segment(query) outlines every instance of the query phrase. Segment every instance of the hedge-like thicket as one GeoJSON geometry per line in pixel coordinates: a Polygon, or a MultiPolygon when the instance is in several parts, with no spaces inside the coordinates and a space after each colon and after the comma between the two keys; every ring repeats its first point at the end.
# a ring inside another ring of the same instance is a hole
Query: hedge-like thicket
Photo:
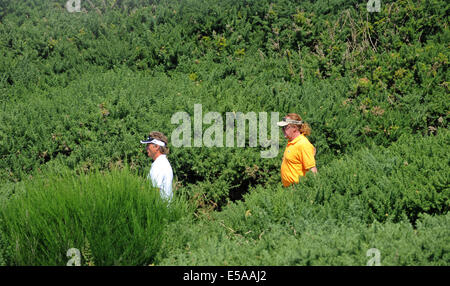
{"type": "Polygon", "coordinates": [[[321,169],[318,175],[309,175],[296,186],[288,188],[269,189],[261,187],[254,188],[243,200],[228,206],[221,212],[202,216],[196,221],[185,219],[173,224],[166,232],[164,241],[158,256],[158,263],[168,265],[366,265],[368,260],[366,252],[373,247],[381,251],[381,265],[449,265],[449,204],[450,200],[449,175],[450,157],[441,146],[450,138],[447,130],[439,135],[434,137],[405,136],[387,149],[375,146],[336,160],[321,169]]]}
{"type": "MultiPolygon", "coordinates": [[[[394,229],[399,222],[404,228],[445,224],[448,205],[446,168],[448,143],[447,135],[450,104],[448,93],[449,40],[448,19],[450,4],[441,0],[419,1],[382,1],[380,12],[368,13],[365,1],[209,0],[116,1],[82,0],[82,12],[70,14],[64,6],[67,0],[0,1],[0,201],[7,201],[21,184],[40,176],[66,170],[75,177],[93,170],[109,171],[127,166],[133,175],[145,177],[151,163],[139,141],[154,129],[170,136],[177,126],[171,123],[172,116],[179,111],[187,112],[193,120],[194,104],[201,104],[203,113],[218,112],[224,119],[227,112],[279,112],[280,116],[294,111],[312,126],[311,141],[317,149],[318,180],[307,180],[298,186],[308,188],[313,203],[302,211],[311,213],[311,219],[325,215],[342,222],[354,213],[362,225],[376,221],[394,229]],[[416,140],[430,140],[430,147],[419,149],[414,144],[416,140]],[[402,138],[410,138],[410,148],[406,143],[396,144],[402,138]],[[362,172],[351,176],[353,168],[362,172]],[[433,217],[420,219],[425,213],[433,217]]],[[[280,150],[275,158],[261,158],[262,147],[176,147],[171,145],[170,159],[175,175],[175,193],[183,197],[196,209],[195,215],[209,214],[211,210],[222,210],[232,203],[250,199],[252,190],[266,190],[268,196],[280,188],[279,168],[286,139],[279,133],[280,150]]],[[[4,235],[0,232],[0,264],[7,263],[2,257],[2,249],[8,249],[4,235]]],[[[424,260],[406,260],[419,265],[424,260]]],[[[355,232],[366,230],[350,225],[355,232]]],[[[203,131],[211,126],[203,123],[203,131]]]]}

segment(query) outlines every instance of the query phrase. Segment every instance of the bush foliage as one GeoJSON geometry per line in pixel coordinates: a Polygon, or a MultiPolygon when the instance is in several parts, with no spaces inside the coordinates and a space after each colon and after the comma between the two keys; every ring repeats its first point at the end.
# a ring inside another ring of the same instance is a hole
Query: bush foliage
{"type": "MultiPolygon", "coordinates": [[[[228,263],[270,264],[269,260],[255,260],[257,256],[272,258],[273,247],[263,244],[257,238],[270,224],[276,230],[271,238],[290,244],[297,240],[281,221],[297,221],[302,215],[311,232],[326,236],[323,242],[332,243],[335,239],[327,233],[366,235],[381,235],[380,229],[386,229],[397,235],[424,230],[416,241],[405,234],[399,241],[419,244],[448,222],[448,139],[449,99],[448,92],[449,40],[448,17],[450,4],[441,0],[417,1],[382,1],[380,12],[368,13],[365,1],[211,0],[121,0],[81,0],[82,12],[70,13],[64,7],[66,0],[0,1],[0,202],[7,201],[30,180],[67,170],[74,178],[96,169],[105,172],[126,166],[132,176],[146,177],[150,163],[139,140],[153,130],[163,131],[169,137],[177,126],[170,123],[173,113],[184,111],[193,117],[195,104],[202,104],[203,114],[212,111],[224,116],[228,112],[262,112],[297,113],[313,127],[310,140],[317,149],[316,160],[320,175],[306,180],[288,192],[280,189],[279,169],[285,142],[280,133],[280,150],[275,158],[260,158],[261,147],[171,147],[169,158],[175,173],[175,193],[187,200],[195,210],[187,219],[190,224],[222,229],[221,223],[197,219],[216,215],[212,210],[238,214],[230,227],[241,235],[249,230],[254,248],[248,250],[249,260],[233,257],[228,263]],[[246,215],[273,203],[279,195],[280,205],[263,220],[246,225],[257,216],[246,215]],[[240,209],[253,200],[255,210],[240,209]],[[334,219],[343,230],[327,224],[334,219]],[[326,225],[313,227],[315,220],[326,225]]],[[[355,237],[356,248],[349,245],[341,260],[331,260],[332,253],[319,247],[289,260],[276,258],[274,264],[358,264],[365,259],[346,252],[365,248],[355,237]]],[[[159,256],[160,263],[216,263],[199,256],[209,252],[199,246],[196,256],[175,259],[197,234],[184,228],[187,234],[180,236],[173,249],[165,249],[159,256]]],[[[448,257],[435,253],[433,259],[424,256],[388,258],[389,264],[448,264],[448,257]]],[[[222,230],[208,245],[226,254],[236,241],[224,242],[229,236],[222,230]]],[[[6,253],[11,253],[5,235],[0,232],[0,264],[7,264],[6,253]]],[[[429,251],[446,250],[439,241],[429,251]]],[[[50,264],[63,260],[55,256],[50,264]]],[[[404,255],[412,244],[405,244],[404,255]]],[[[16,264],[32,262],[18,259],[16,264]]],[[[301,240],[313,241],[303,234],[301,240]]],[[[105,263],[116,263],[105,258],[105,263]]]]}
{"type": "Polygon", "coordinates": [[[450,138],[447,130],[434,138],[402,137],[398,142],[385,150],[375,146],[337,160],[322,168],[317,176],[308,176],[297,185],[289,188],[268,189],[259,186],[245,196],[245,200],[227,206],[222,212],[203,216],[196,222],[179,221],[168,230],[158,258],[161,264],[194,265],[365,265],[368,259],[364,254],[371,248],[377,248],[382,253],[382,265],[448,265],[450,191],[449,184],[449,157],[441,145],[450,138]],[[410,140],[415,140],[415,146],[411,149],[410,140]]]}
{"type": "Polygon", "coordinates": [[[3,204],[0,212],[1,232],[5,235],[6,245],[14,245],[14,250],[6,254],[11,265],[65,265],[71,259],[66,255],[69,249],[76,248],[82,253],[82,265],[147,265],[152,263],[161,242],[161,233],[165,224],[181,215],[179,211],[174,211],[160,197],[158,191],[154,189],[142,178],[132,175],[125,169],[121,171],[116,170],[106,174],[95,172],[77,177],[46,174],[46,177],[35,178],[20,187],[10,199],[3,204]]]}

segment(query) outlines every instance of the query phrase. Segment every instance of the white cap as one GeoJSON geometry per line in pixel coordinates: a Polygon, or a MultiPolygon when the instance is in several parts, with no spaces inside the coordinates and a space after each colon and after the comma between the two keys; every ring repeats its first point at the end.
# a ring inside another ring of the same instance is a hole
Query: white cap
{"type": "Polygon", "coordinates": [[[153,144],[164,147],[167,145],[162,141],[155,138],[149,137],[148,136],[147,140],[141,140],[140,143],[143,144],[153,144]]]}
{"type": "Polygon", "coordinates": [[[289,124],[293,124],[300,125],[304,123],[301,121],[294,120],[286,117],[281,120],[283,121],[277,122],[277,124],[278,126],[283,127],[288,125],[289,124]]]}

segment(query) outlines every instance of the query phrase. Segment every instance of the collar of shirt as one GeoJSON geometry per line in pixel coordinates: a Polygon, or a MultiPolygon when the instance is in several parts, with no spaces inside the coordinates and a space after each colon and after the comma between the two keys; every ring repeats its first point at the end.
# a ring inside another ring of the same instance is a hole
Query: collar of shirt
{"type": "Polygon", "coordinates": [[[163,158],[167,157],[166,156],[165,154],[162,154],[158,156],[153,162],[154,163],[158,161],[165,160],[163,158]]]}
{"type": "Polygon", "coordinates": [[[293,139],[294,140],[288,141],[287,145],[292,145],[296,143],[302,138],[305,136],[302,134],[300,134],[300,135],[293,139]]]}

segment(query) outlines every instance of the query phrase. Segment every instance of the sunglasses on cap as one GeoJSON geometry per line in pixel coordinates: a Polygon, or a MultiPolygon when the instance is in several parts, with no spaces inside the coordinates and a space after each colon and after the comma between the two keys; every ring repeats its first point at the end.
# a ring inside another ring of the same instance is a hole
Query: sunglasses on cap
{"type": "Polygon", "coordinates": [[[141,140],[140,143],[143,144],[153,144],[164,147],[166,146],[166,143],[162,141],[155,138],[153,138],[149,136],[146,140],[141,140]]]}

